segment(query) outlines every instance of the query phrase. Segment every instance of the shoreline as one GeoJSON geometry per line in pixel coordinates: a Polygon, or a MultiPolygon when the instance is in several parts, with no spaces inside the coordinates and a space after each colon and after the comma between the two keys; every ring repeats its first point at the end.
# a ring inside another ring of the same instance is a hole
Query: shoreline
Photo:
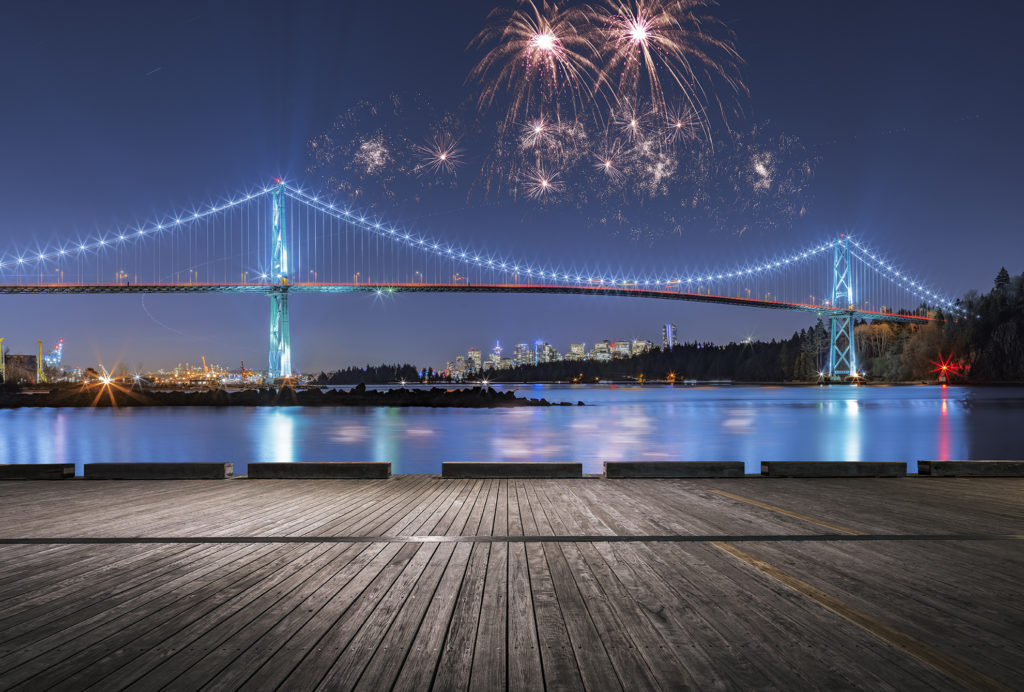
{"type": "Polygon", "coordinates": [[[521,407],[582,406],[584,402],[550,402],[545,399],[518,397],[512,392],[499,392],[489,387],[476,387],[451,390],[434,387],[427,389],[396,389],[374,390],[358,384],[349,390],[335,389],[325,390],[315,387],[307,389],[269,388],[230,391],[222,389],[198,391],[134,391],[112,386],[80,388],[69,390],[56,389],[43,393],[20,392],[0,394],[0,409],[27,408],[129,408],[152,407],[290,407],[294,406],[313,407],[329,406],[368,407],[506,408],[521,407]]]}

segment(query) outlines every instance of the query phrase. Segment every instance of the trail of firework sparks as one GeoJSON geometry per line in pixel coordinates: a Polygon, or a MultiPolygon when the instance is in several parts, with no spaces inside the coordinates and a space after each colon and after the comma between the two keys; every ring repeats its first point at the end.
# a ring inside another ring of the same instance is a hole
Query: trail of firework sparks
{"type": "Polygon", "coordinates": [[[644,90],[654,110],[664,116],[669,114],[665,90],[665,83],[674,83],[707,138],[711,140],[711,126],[704,114],[709,103],[715,102],[724,116],[724,101],[706,88],[702,80],[721,80],[734,95],[747,93],[736,68],[742,60],[733,45],[731,36],[719,20],[698,13],[711,4],[710,0],[607,0],[590,9],[590,24],[598,28],[595,40],[604,58],[599,85],[613,91],[617,99],[638,99],[644,90]],[[708,28],[726,33],[726,38],[717,38],[708,28]]]}
{"type": "Polygon", "coordinates": [[[522,0],[518,9],[498,8],[491,12],[488,25],[469,45],[490,48],[469,76],[483,85],[477,104],[482,110],[491,107],[505,93],[511,99],[503,120],[503,129],[539,114],[558,121],[570,113],[575,120],[585,113],[595,123],[609,122],[601,104],[617,109],[624,103],[636,104],[643,98],[660,118],[673,118],[681,136],[692,139],[698,131],[710,142],[713,130],[707,114],[713,104],[727,121],[726,104],[747,93],[737,70],[742,61],[733,44],[733,37],[721,21],[703,13],[715,0],[607,0],[565,8],[555,4],[522,0]],[[671,86],[671,100],[681,100],[684,106],[672,112],[667,103],[666,86],[671,86]],[[711,81],[725,83],[724,96],[708,88],[711,81]]]}

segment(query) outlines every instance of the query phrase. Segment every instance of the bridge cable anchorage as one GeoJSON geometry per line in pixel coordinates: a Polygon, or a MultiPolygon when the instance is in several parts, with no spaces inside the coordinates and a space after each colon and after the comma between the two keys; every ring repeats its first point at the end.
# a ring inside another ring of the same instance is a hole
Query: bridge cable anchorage
{"type": "Polygon", "coordinates": [[[0,293],[261,293],[271,297],[268,374],[275,378],[292,376],[288,295],[295,292],[370,292],[379,300],[400,291],[522,293],[565,293],[697,301],[816,313],[830,322],[829,373],[840,377],[858,374],[852,324],[861,319],[926,323],[930,315],[919,310],[938,305],[946,314],[963,315],[962,309],[913,278],[877,252],[847,235],[789,253],[720,270],[678,271],[632,275],[584,267],[510,259],[400,228],[280,180],[242,195],[135,227],[119,229],[51,247],[0,257],[0,293]]]}

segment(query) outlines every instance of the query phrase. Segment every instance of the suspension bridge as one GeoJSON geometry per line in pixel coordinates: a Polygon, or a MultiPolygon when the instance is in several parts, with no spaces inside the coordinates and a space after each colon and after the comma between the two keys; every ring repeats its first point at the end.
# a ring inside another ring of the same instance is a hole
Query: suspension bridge
{"type": "Polygon", "coordinates": [[[610,273],[563,265],[546,265],[495,255],[404,230],[278,179],[274,183],[207,207],[132,228],[114,231],[0,258],[0,294],[203,293],[258,293],[270,296],[268,376],[278,379],[293,376],[288,301],[291,294],[373,292],[381,295],[402,292],[576,294],[678,300],[815,313],[830,323],[830,346],[827,376],[835,382],[858,376],[853,327],[858,320],[928,323],[938,308],[946,315],[961,316],[964,311],[953,301],[933,291],[858,239],[846,234],[790,253],[713,271],[635,274],[610,273]]]}

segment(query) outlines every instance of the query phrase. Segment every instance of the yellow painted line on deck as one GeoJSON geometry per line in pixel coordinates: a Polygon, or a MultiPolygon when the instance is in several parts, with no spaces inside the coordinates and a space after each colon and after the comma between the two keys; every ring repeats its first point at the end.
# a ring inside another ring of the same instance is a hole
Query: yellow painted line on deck
{"type": "Polygon", "coordinates": [[[717,489],[710,489],[711,492],[788,516],[840,532],[852,535],[868,535],[867,533],[819,519],[783,508],[755,500],[717,489]]]}
{"type": "Polygon", "coordinates": [[[841,600],[768,563],[761,560],[729,543],[713,541],[712,545],[746,563],[770,577],[822,606],[828,610],[930,666],[948,677],[972,689],[985,690],[1010,690],[1010,688],[954,658],[860,611],[841,600]]]}

